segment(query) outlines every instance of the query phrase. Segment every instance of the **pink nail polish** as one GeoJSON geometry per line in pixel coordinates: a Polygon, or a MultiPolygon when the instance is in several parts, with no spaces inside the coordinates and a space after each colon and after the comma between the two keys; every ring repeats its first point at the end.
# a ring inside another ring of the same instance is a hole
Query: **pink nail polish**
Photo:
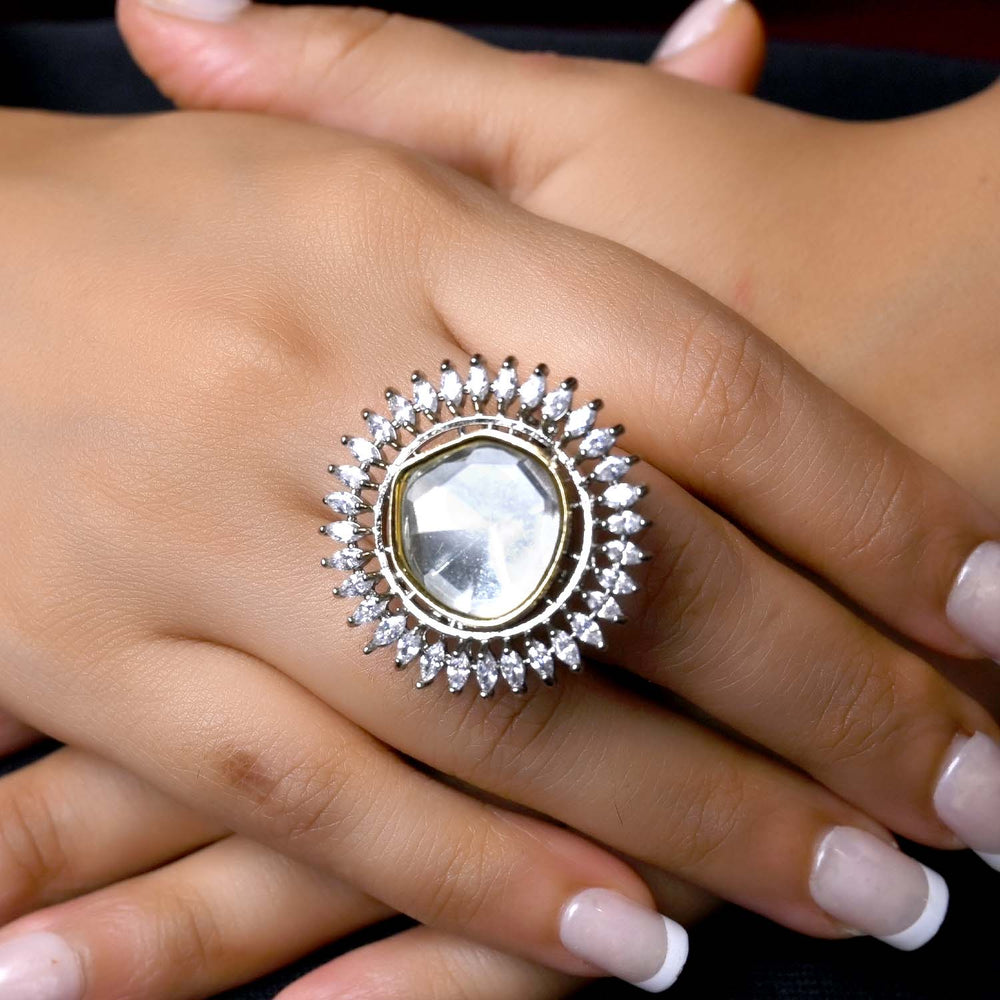
{"type": "Polygon", "coordinates": [[[939,781],[934,793],[934,806],[939,817],[962,841],[992,867],[1000,871],[1000,746],[983,732],[969,737],[960,734],[952,743],[939,781]]]}
{"type": "Polygon", "coordinates": [[[221,22],[230,20],[250,5],[249,0],[139,0],[143,5],[160,12],[180,17],[206,21],[221,22]]]}
{"type": "Polygon", "coordinates": [[[696,0],[672,26],[661,41],[653,55],[653,60],[668,59],[696,45],[718,29],[727,11],[738,0],[696,0]]]}
{"type": "Polygon", "coordinates": [[[61,937],[49,932],[38,932],[11,938],[0,944],[0,996],[5,1000],[80,1000],[84,992],[84,979],[77,955],[61,937]]]}
{"type": "Polygon", "coordinates": [[[818,847],[809,884],[813,899],[820,908],[845,926],[862,932],[902,950],[913,950],[922,946],[936,934],[947,910],[948,888],[941,876],[870,833],[852,827],[840,826],[830,830],[818,847]]]}
{"type": "Polygon", "coordinates": [[[649,992],[662,992],[672,985],[680,973],[687,958],[689,940],[683,927],[666,917],[614,891],[594,888],[581,891],[566,904],[560,923],[560,939],[568,951],[613,975],[649,992]]]}
{"type": "Polygon", "coordinates": [[[953,627],[994,660],[1000,661],[1000,542],[989,541],[981,544],[970,555],[959,572],[947,602],[946,613],[953,627]]]}

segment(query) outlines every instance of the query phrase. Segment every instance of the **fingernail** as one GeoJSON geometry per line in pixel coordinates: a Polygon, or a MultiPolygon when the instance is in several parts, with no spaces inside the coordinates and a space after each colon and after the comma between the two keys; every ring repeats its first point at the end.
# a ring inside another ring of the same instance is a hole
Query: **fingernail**
{"type": "Polygon", "coordinates": [[[975,645],[995,660],[1000,661],[1000,542],[990,541],[979,545],[968,558],[959,572],[947,602],[947,616],[952,625],[975,645]]]}
{"type": "Polygon", "coordinates": [[[249,0],[139,0],[143,5],[152,9],[177,16],[207,21],[222,22],[233,18],[249,5],[249,0]]]}
{"type": "Polygon", "coordinates": [[[681,16],[668,31],[653,54],[653,61],[670,58],[700,42],[718,29],[727,11],[738,0],[696,0],[681,16]]]}
{"type": "Polygon", "coordinates": [[[83,995],[84,987],[82,971],[76,954],[62,938],[50,932],[38,932],[9,939],[0,945],[0,996],[5,1000],[77,1000],[83,995]]]}
{"type": "Polygon", "coordinates": [[[945,917],[948,901],[948,888],[941,876],[887,843],[860,829],[841,826],[830,830],[819,845],[809,883],[812,896],[818,906],[843,925],[874,937],[899,949],[908,951],[918,949],[935,935],[945,917]]]}
{"type": "Polygon", "coordinates": [[[560,923],[560,939],[568,951],[612,975],[649,992],[661,992],[672,986],[684,966],[688,952],[688,936],[683,927],[670,919],[613,891],[604,889],[587,889],[574,896],[564,908],[560,923]]]}
{"type": "Polygon", "coordinates": [[[952,743],[933,800],[938,816],[962,841],[992,867],[1000,871],[1000,746],[984,733],[977,733],[970,737],[958,736],[952,743]]]}

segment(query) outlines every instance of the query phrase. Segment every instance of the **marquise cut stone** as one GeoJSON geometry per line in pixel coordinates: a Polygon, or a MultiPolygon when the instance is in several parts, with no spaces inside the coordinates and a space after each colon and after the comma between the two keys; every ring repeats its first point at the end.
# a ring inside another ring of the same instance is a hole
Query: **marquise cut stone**
{"type": "Polygon", "coordinates": [[[502,619],[524,607],[550,578],[562,554],[564,506],[561,486],[541,458],[521,447],[495,438],[469,436],[423,458],[401,474],[396,493],[399,556],[414,586],[442,608],[466,618],[487,621],[502,619]]]}

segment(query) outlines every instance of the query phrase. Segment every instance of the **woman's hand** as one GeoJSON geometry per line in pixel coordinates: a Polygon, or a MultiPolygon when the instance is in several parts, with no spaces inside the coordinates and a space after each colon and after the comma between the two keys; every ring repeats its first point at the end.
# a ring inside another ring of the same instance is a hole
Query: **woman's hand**
{"type": "MultiPolygon", "coordinates": [[[[267,973],[329,942],[387,917],[391,911],[352,887],[203,820],[122,769],[82,751],[62,749],[0,781],[0,868],[4,873],[0,907],[0,962],[3,996],[59,998],[87,996],[149,1000],[199,1000],[267,973]]],[[[395,929],[387,938],[337,958],[284,990],[282,1000],[305,1000],[334,996],[363,1000],[452,995],[475,1000],[555,1000],[573,990],[575,979],[430,929],[395,929]]]]}
{"type": "Polygon", "coordinates": [[[2,604],[5,703],[35,726],[120,761],[221,823],[343,877],[407,913],[579,975],[595,970],[568,949],[634,980],[664,959],[662,940],[639,952],[658,919],[639,906],[609,927],[594,910],[584,943],[559,916],[584,887],[607,887],[648,905],[649,893],[623,864],[571,832],[489,808],[415,771],[328,706],[410,755],[811,933],[843,936],[845,920],[891,940],[930,907],[926,873],[894,850],[875,816],[930,844],[956,844],[929,800],[956,736],[994,728],[983,711],[669,480],[668,469],[769,542],[878,609],[889,622],[957,654],[970,649],[945,620],[944,597],[969,552],[999,529],[992,516],[834,397],[755,332],[682,281],[628,251],[526,215],[444,169],[336,133],[240,117],[180,116],[112,123],[10,115],[1,189],[9,238],[3,258],[11,378],[4,388],[7,482],[2,500],[10,547],[2,604]],[[663,515],[647,541],[654,558],[638,626],[614,657],[657,683],[690,679],[694,701],[756,736],[856,802],[855,806],[785,766],[734,744],[595,672],[525,701],[441,702],[364,663],[305,565],[316,492],[300,472],[327,455],[328,434],[369,400],[370,361],[394,353],[405,336],[418,366],[476,346],[545,358],[615,400],[649,461],[650,507],[663,515]],[[42,497],[71,497],[72,511],[39,525],[42,497]],[[890,892],[865,895],[868,865],[892,874],[890,892]],[[803,482],[803,455],[818,478],[803,482]]]}
{"type": "MultiPolygon", "coordinates": [[[[397,18],[372,30],[374,22],[349,12],[252,8],[227,25],[209,25],[146,13],[135,0],[121,3],[121,25],[136,55],[164,90],[186,106],[238,108],[304,117],[406,144],[483,178],[529,210],[626,244],[684,275],[754,322],[821,379],[1000,510],[995,442],[1000,438],[1000,411],[994,399],[1000,368],[995,321],[1000,305],[994,262],[1000,254],[997,175],[999,87],[943,111],[896,121],[857,124],[826,120],[675,79],[751,81],[760,43],[745,3],[731,6],[714,36],[671,58],[672,75],[616,62],[503,52],[434,25],[397,18]]],[[[980,643],[1000,658],[1000,626],[983,632],[980,643]]]]}

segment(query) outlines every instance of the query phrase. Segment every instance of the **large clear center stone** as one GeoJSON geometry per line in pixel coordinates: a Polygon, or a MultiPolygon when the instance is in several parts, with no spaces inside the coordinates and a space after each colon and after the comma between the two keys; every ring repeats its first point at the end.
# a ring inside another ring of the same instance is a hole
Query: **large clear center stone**
{"type": "Polygon", "coordinates": [[[561,553],[563,508],[561,489],[552,473],[538,457],[518,446],[482,437],[448,446],[418,462],[400,476],[397,492],[400,555],[413,583],[441,607],[468,618],[487,620],[505,618],[526,604],[550,576],[561,553]]]}

